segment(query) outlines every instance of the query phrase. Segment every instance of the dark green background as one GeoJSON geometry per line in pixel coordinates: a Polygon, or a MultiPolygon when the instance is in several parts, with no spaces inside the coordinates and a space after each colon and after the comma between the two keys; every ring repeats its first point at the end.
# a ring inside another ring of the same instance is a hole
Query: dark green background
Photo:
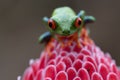
{"type": "Polygon", "coordinates": [[[88,25],[90,28],[91,32],[91,36],[99,47],[106,52],[110,52],[113,58],[116,59],[117,64],[120,65],[120,41],[120,13],[120,0],[0,0],[0,80],[16,80],[16,79],[18,75],[22,75],[25,69],[28,65],[29,59],[33,58],[34,59],[39,57],[40,53],[43,48],[43,45],[38,45],[37,40],[39,35],[44,32],[47,31],[46,26],[43,24],[42,17],[46,16],[50,17],[51,14],[54,8],[62,6],[69,6],[75,10],[77,12],[78,12],[82,9],[86,11],[88,15],[93,15],[95,16],[97,20],[94,24],[88,25]]]}

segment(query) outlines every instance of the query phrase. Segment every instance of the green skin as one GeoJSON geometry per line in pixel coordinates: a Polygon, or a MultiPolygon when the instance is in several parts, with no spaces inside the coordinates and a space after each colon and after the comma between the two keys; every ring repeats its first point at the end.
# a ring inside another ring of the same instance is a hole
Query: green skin
{"type": "Polygon", "coordinates": [[[57,38],[56,35],[58,35],[62,36],[67,37],[75,33],[76,32],[78,32],[79,35],[82,27],[83,27],[88,23],[94,22],[95,20],[96,19],[92,16],[85,16],[85,11],[83,10],[81,10],[78,14],[77,16],[75,13],[71,8],[67,7],[59,7],[61,8],[57,8],[54,10],[51,18],[44,17],[43,20],[48,23],[48,20],[51,19],[54,21],[55,21],[56,29],[54,30],[49,27],[48,26],[49,32],[47,32],[43,34],[39,37],[39,41],[40,43],[44,42],[48,42],[49,41],[51,37],[53,37],[57,38]],[[77,27],[75,27],[74,23],[75,21],[79,16],[82,20],[82,22],[79,28],[77,27]]]}

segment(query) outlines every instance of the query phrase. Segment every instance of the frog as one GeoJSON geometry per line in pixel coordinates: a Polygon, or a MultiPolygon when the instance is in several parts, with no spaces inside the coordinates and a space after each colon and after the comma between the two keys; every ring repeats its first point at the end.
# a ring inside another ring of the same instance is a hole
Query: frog
{"type": "MultiPolygon", "coordinates": [[[[46,17],[43,18],[43,21],[49,26],[47,27],[49,31],[42,34],[39,38],[38,42],[40,43],[44,43],[48,44],[52,38],[56,39],[57,41],[62,42],[67,41],[64,39],[69,39],[68,44],[71,44],[71,42],[76,41],[78,41],[80,35],[87,32],[86,29],[86,24],[91,23],[95,21],[95,17],[87,15],[86,16],[86,12],[83,10],[79,10],[81,11],[77,14],[76,15],[75,11],[71,10],[73,9],[67,6],[63,6],[65,7],[60,7],[55,9],[53,12],[51,17],[50,18],[46,17]]],[[[85,34],[87,38],[89,36],[85,34]]]]}

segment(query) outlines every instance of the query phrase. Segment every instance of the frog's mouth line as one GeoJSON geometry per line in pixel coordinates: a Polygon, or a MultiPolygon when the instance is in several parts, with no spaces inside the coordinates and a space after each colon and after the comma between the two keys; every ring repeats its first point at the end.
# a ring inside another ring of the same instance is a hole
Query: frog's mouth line
{"type": "Polygon", "coordinates": [[[76,33],[78,34],[79,30],[75,30],[74,32],[68,33],[64,34],[66,33],[58,34],[60,33],[56,33],[56,36],[61,37],[68,38],[73,36],[77,34],[76,33]]]}
{"type": "Polygon", "coordinates": [[[73,36],[78,32],[75,32],[71,34],[68,34],[64,35],[66,34],[63,35],[57,34],[55,35],[59,37],[68,38],[73,36]]]}

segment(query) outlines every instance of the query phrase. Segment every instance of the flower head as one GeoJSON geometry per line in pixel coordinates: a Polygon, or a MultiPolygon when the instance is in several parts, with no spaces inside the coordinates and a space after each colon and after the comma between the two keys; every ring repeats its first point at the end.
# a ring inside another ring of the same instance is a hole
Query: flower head
{"type": "Polygon", "coordinates": [[[79,46],[78,43],[74,42],[73,42],[68,46],[61,46],[61,43],[56,40],[55,39],[51,41],[49,46],[51,45],[53,46],[48,49],[50,50],[45,49],[42,53],[40,57],[34,61],[32,60],[30,61],[30,65],[26,70],[23,75],[22,80],[120,80],[120,71],[116,65],[115,60],[112,59],[109,53],[105,53],[97,46],[92,42],[93,43],[88,42],[91,40],[86,39],[88,40],[86,41],[83,36],[81,36],[78,41],[80,44],[79,46]],[[86,44],[87,41],[88,43],[86,44]]]}

